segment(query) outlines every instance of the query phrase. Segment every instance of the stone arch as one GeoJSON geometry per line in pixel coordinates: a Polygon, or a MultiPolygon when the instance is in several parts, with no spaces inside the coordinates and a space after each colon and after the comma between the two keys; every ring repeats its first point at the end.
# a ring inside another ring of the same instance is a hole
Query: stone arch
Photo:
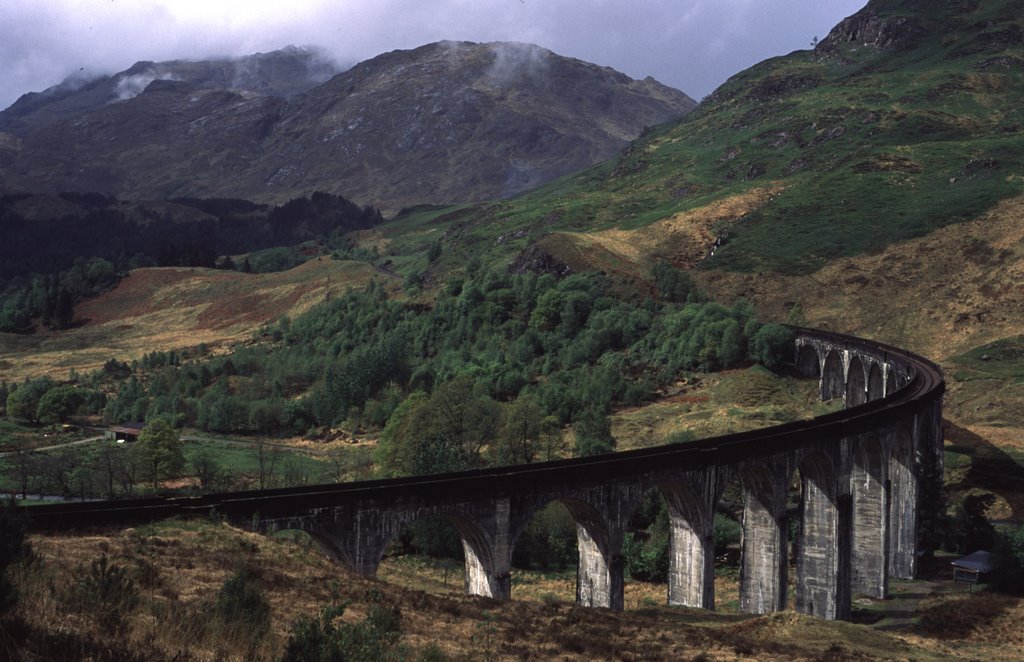
{"type": "Polygon", "coordinates": [[[873,401],[882,398],[885,394],[885,385],[883,380],[882,371],[880,364],[873,361],[868,372],[867,389],[867,401],[873,401]]]}
{"type": "Polygon", "coordinates": [[[887,373],[885,383],[885,395],[888,396],[898,390],[896,375],[894,369],[891,368],[887,373]]]}
{"type": "Polygon", "coordinates": [[[888,585],[888,543],[889,521],[888,469],[883,449],[876,433],[858,438],[854,444],[850,483],[852,503],[851,587],[853,591],[873,598],[886,598],[888,585]]]}
{"type": "Polygon", "coordinates": [[[820,376],[821,368],[820,358],[817,351],[812,345],[806,344],[799,345],[797,360],[797,372],[801,377],[808,378],[816,378],[820,376]]]}
{"type": "Polygon", "coordinates": [[[796,608],[798,612],[828,619],[834,619],[843,615],[840,607],[841,587],[839,579],[840,563],[840,535],[838,493],[835,468],[833,462],[821,452],[814,451],[805,456],[799,464],[801,502],[799,536],[796,563],[797,575],[796,598],[796,608]]]}
{"type": "Polygon", "coordinates": [[[907,424],[898,424],[888,432],[890,455],[888,465],[889,487],[889,575],[902,579],[912,579],[916,573],[916,544],[918,484],[915,472],[914,449],[912,430],[907,424]]]}
{"type": "Polygon", "coordinates": [[[689,486],[679,483],[667,483],[658,486],[668,505],[670,529],[668,587],[668,604],[712,609],[714,605],[714,554],[713,517],[709,510],[709,505],[701,501],[689,486]]]}
{"type": "Polygon", "coordinates": [[[284,522],[273,520],[259,520],[253,528],[264,535],[270,536],[275,534],[291,532],[301,532],[309,536],[323,553],[333,561],[340,564],[353,571],[359,571],[356,561],[351,552],[338,538],[322,528],[316,522],[306,519],[290,519],[284,522]]]}
{"type": "Polygon", "coordinates": [[[466,593],[495,598],[508,598],[508,578],[497,572],[493,551],[493,544],[483,529],[470,519],[463,515],[443,510],[423,509],[407,516],[393,519],[390,526],[367,560],[372,567],[372,571],[363,574],[374,575],[390,542],[415,522],[427,517],[439,517],[450,523],[458,533],[464,554],[465,578],[464,582],[466,593]]]}
{"type": "Polygon", "coordinates": [[[349,568],[354,568],[354,564],[352,559],[343,546],[339,544],[333,537],[316,527],[302,527],[301,530],[308,534],[327,555],[333,560],[349,568]]]}
{"type": "Polygon", "coordinates": [[[766,613],[785,609],[788,571],[786,535],[785,498],[785,471],[774,473],[768,469],[759,467],[744,467],[739,472],[744,498],[742,526],[740,584],[740,609],[748,613],[766,613]]]}
{"type": "Polygon", "coordinates": [[[576,525],[579,559],[578,563],[576,596],[577,604],[588,607],[604,607],[619,610],[623,609],[623,583],[621,554],[613,554],[611,535],[605,519],[595,507],[582,499],[566,497],[556,498],[538,504],[524,517],[520,526],[510,539],[510,549],[514,548],[516,543],[529,521],[543,508],[553,501],[561,502],[570,513],[576,525]]]}
{"type": "Polygon", "coordinates": [[[825,401],[831,400],[837,397],[843,397],[845,390],[845,383],[843,361],[840,350],[830,350],[825,359],[821,377],[821,399],[825,401]]]}
{"type": "Polygon", "coordinates": [[[867,392],[865,372],[865,368],[862,359],[857,355],[853,355],[848,366],[845,391],[845,406],[851,407],[863,404],[867,401],[867,392]]]}

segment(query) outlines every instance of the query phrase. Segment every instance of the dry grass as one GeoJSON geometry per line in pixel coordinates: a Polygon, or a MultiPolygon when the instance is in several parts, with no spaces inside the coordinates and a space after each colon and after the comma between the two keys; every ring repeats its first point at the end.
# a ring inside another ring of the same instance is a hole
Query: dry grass
{"type": "Polygon", "coordinates": [[[687,382],[678,382],[665,397],[644,406],[619,410],[611,416],[612,432],[617,441],[617,450],[626,450],[663,444],[673,434],[685,432],[699,439],[735,432],[754,430],[823,413],[839,403],[823,404],[817,400],[817,381],[777,377],[764,370],[755,368],[702,375],[687,382]]]}
{"type": "Polygon", "coordinates": [[[779,184],[719,200],[701,208],[679,213],[641,228],[630,230],[613,229],[590,233],[555,232],[545,236],[538,243],[539,247],[567,264],[575,271],[596,269],[633,282],[647,277],[652,257],[666,259],[680,268],[693,268],[706,258],[720,231],[718,226],[735,220],[767,203],[783,189],[779,184]]]}
{"type": "Polygon", "coordinates": [[[979,219],[946,227],[920,238],[892,244],[879,254],[837,259],[812,275],[795,277],[767,273],[745,274],[711,271],[695,272],[712,295],[726,301],[746,296],[766,317],[785,320],[794,303],[803,309],[803,322],[810,326],[858,334],[904,346],[940,361],[992,340],[1024,333],[1024,229],[1024,196],[1003,201],[979,219]]]}
{"type": "MultiPolygon", "coordinates": [[[[14,574],[23,596],[18,612],[36,628],[68,637],[96,637],[111,646],[144,652],[148,659],[210,660],[215,659],[272,659],[280,654],[291,625],[300,615],[312,615],[331,600],[351,601],[345,620],[360,620],[374,601],[401,606],[402,643],[414,651],[433,643],[453,660],[516,659],[607,660],[693,659],[702,654],[711,660],[942,659],[941,642],[926,633],[916,634],[913,642],[859,625],[826,622],[786,613],[760,617],[664,606],[664,587],[632,582],[626,586],[626,612],[576,608],[572,603],[575,579],[516,572],[513,602],[499,602],[461,594],[461,567],[450,567],[446,584],[442,568],[422,561],[386,560],[379,572],[388,582],[356,577],[325,559],[316,549],[289,541],[267,538],[203,520],[184,522],[174,520],[158,525],[84,536],[32,536],[31,541],[40,560],[14,574]],[[52,588],[71,582],[75,571],[103,554],[131,572],[142,589],[140,602],[127,620],[125,632],[114,639],[98,631],[87,615],[71,612],[52,588]],[[256,643],[237,633],[229,633],[205,616],[221,585],[241,565],[253,572],[273,608],[270,632],[256,643]]],[[[716,582],[719,605],[735,599],[735,578],[723,577],[716,582]]],[[[1014,610],[1006,614],[1006,630],[1019,614],[1014,610]]],[[[1006,643],[1019,641],[1019,633],[1006,635],[1006,643]]],[[[1004,636],[990,629],[986,636],[1004,636]]]]}
{"type": "Polygon", "coordinates": [[[113,290],[76,306],[77,328],[58,332],[42,332],[29,336],[0,333],[0,377],[8,381],[45,374],[63,379],[71,368],[84,373],[101,366],[108,359],[133,360],[148,352],[187,348],[203,343],[212,347],[246,340],[261,326],[284,315],[294,316],[331,297],[343,295],[349,288],[362,288],[373,278],[392,280],[365,263],[314,259],[286,272],[254,274],[194,268],[156,268],[135,270],[113,290]]]}

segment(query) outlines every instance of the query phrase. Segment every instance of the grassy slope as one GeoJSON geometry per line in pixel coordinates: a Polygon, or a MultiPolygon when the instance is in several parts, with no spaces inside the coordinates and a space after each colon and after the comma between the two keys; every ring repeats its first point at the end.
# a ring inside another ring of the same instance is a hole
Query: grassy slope
{"type": "Polygon", "coordinates": [[[29,375],[47,374],[64,379],[71,367],[83,373],[99,367],[108,359],[130,360],[152,351],[191,347],[204,343],[213,346],[248,340],[257,328],[284,315],[295,316],[329,297],[343,294],[347,289],[364,287],[373,277],[390,283],[393,279],[362,262],[313,260],[286,272],[255,274],[194,268],[156,268],[135,270],[114,289],[76,307],[77,328],[68,331],[28,335],[0,334],[0,378],[10,381],[29,375]]]}
{"type": "MultiPolygon", "coordinates": [[[[453,659],[666,659],[690,659],[706,651],[710,659],[804,660],[813,659],[995,659],[1021,642],[1019,629],[1009,626],[1022,615],[1023,603],[1019,600],[934,597],[926,613],[940,618],[956,612],[956,630],[930,629],[927,624],[891,633],[865,625],[817,620],[788,612],[760,617],[689,609],[632,605],[625,613],[582,609],[523,590],[520,598],[507,604],[463,595],[434,595],[348,574],[312,549],[280,539],[271,539],[210,522],[174,522],[85,536],[36,536],[31,540],[39,560],[14,575],[23,595],[19,613],[37,629],[66,637],[94,634],[115,650],[122,646],[144,653],[146,659],[208,659],[212,657],[266,659],[280,653],[292,621],[334,600],[351,600],[344,619],[360,620],[374,601],[401,606],[403,642],[416,651],[433,642],[453,659]],[[130,572],[142,586],[140,601],[125,621],[125,634],[113,637],[99,633],[86,614],[71,613],[58,596],[73,579],[76,567],[87,565],[103,553],[130,572]],[[252,647],[245,636],[233,635],[205,615],[221,584],[241,566],[251,571],[270,600],[273,618],[270,635],[252,647]],[[969,615],[984,606],[984,619],[971,619],[969,615]]],[[[393,578],[405,577],[401,566],[389,561],[384,572],[393,578]]],[[[522,576],[522,582],[547,580],[522,576]]],[[[409,577],[422,582],[422,571],[409,577]]]]}
{"type": "MultiPolygon", "coordinates": [[[[682,123],[657,128],[639,140],[621,158],[504,203],[481,207],[460,220],[459,231],[448,235],[454,253],[485,254],[497,259],[552,231],[634,229],[757,190],[773,190],[755,206],[715,218],[713,237],[727,234],[728,242],[705,267],[807,274],[836,258],[876,251],[892,243],[979,216],[1001,199],[1024,193],[1024,173],[1019,146],[1024,123],[1024,60],[992,65],[992,57],[1019,58],[1021,48],[996,35],[1021,28],[1020,0],[987,0],[968,12],[949,2],[929,5],[914,18],[928,33],[912,46],[897,50],[842,43],[768,60],[730,79],[682,123]]],[[[884,21],[906,12],[909,2],[874,3],[884,21]]],[[[665,237],[661,248],[646,253],[671,255],[680,238],[665,237]]],[[[447,215],[434,212],[443,226],[447,215]]]]}

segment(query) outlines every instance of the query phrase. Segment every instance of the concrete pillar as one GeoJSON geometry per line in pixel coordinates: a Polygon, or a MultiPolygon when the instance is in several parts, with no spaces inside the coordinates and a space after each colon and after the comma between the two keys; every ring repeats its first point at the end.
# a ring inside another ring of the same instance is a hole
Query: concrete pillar
{"type": "Polygon", "coordinates": [[[887,396],[895,392],[898,388],[897,383],[896,374],[894,370],[890,369],[887,372],[884,391],[886,396],[887,396]]]}
{"type": "Polygon", "coordinates": [[[579,558],[577,578],[577,602],[580,606],[593,607],[603,607],[621,610],[623,605],[623,584],[621,554],[619,558],[617,578],[613,576],[612,567],[598,543],[585,526],[577,523],[579,558]]]}
{"type": "Polygon", "coordinates": [[[910,430],[901,425],[890,433],[889,492],[889,575],[902,579],[911,579],[916,575],[917,553],[917,514],[918,486],[914,468],[914,457],[910,430]]]}
{"type": "Polygon", "coordinates": [[[765,613],[785,609],[788,571],[786,518],[785,513],[785,476],[778,476],[775,485],[744,485],[744,497],[743,530],[740,587],[740,602],[741,610],[748,613],[765,613]]]}
{"type": "Polygon", "coordinates": [[[796,610],[802,613],[826,619],[835,619],[839,614],[839,553],[840,533],[839,512],[834,481],[834,471],[829,468],[825,457],[816,457],[813,461],[801,463],[802,516],[798,543],[796,601],[796,610]]]}
{"type": "Polygon", "coordinates": [[[508,497],[495,500],[493,547],[491,556],[493,562],[491,582],[494,588],[493,598],[507,600],[511,598],[511,561],[513,549],[511,541],[511,512],[510,501],[508,497]]]}
{"type": "Polygon", "coordinates": [[[851,474],[850,490],[853,500],[853,522],[851,552],[851,580],[853,592],[875,598],[886,598],[888,585],[888,552],[889,508],[887,490],[887,477],[882,447],[876,437],[861,438],[854,450],[854,461],[851,474]]]}
{"type": "Polygon", "coordinates": [[[713,519],[708,511],[710,506],[700,504],[688,488],[663,488],[668,505],[670,532],[668,586],[668,604],[714,609],[714,554],[713,519]]]}

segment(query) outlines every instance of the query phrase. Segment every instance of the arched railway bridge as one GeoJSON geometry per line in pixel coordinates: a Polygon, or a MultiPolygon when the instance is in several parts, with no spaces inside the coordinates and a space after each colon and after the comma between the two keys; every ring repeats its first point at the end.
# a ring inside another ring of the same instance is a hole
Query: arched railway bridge
{"type": "Polygon", "coordinates": [[[914,578],[920,554],[928,547],[929,524],[941,510],[943,377],[938,367],[926,359],[885,344],[823,331],[795,329],[795,360],[800,375],[818,378],[822,400],[842,398],[844,409],[817,418],[693,442],[592,457],[420,477],[171,498],[28,507],[30,529],[47,530],[149,521],[173,515],[217,513],[236,523],[265,532],[293,529],[307,531],[341,562],[363,575],[374,575],[389,541],[421,516],[438,515],[450,520],[461,536],[465,557],[465,591],[504,600],[511,597],[511,556],[516,541],[536,512],[553,501],[563,502],[577,523],[579,558],[576,598],[580,605],[623,609],[623,546],[630,518],[646,493],[657,488],[667,500],[670,520],[670,563],[667,596],[669,604],[714,608],[714,563],[713,516],[728,484],[739,482],[743,503],[739,607],[745,612],[762,613],[786,608],[791,554],[795,557],[796,610],[827,619],[849,617],[852,595],[886,597],[889,578],[914,578]],[[797,477],[801,486],[796,542],[790,546],[786,496],[797,477]]]}

